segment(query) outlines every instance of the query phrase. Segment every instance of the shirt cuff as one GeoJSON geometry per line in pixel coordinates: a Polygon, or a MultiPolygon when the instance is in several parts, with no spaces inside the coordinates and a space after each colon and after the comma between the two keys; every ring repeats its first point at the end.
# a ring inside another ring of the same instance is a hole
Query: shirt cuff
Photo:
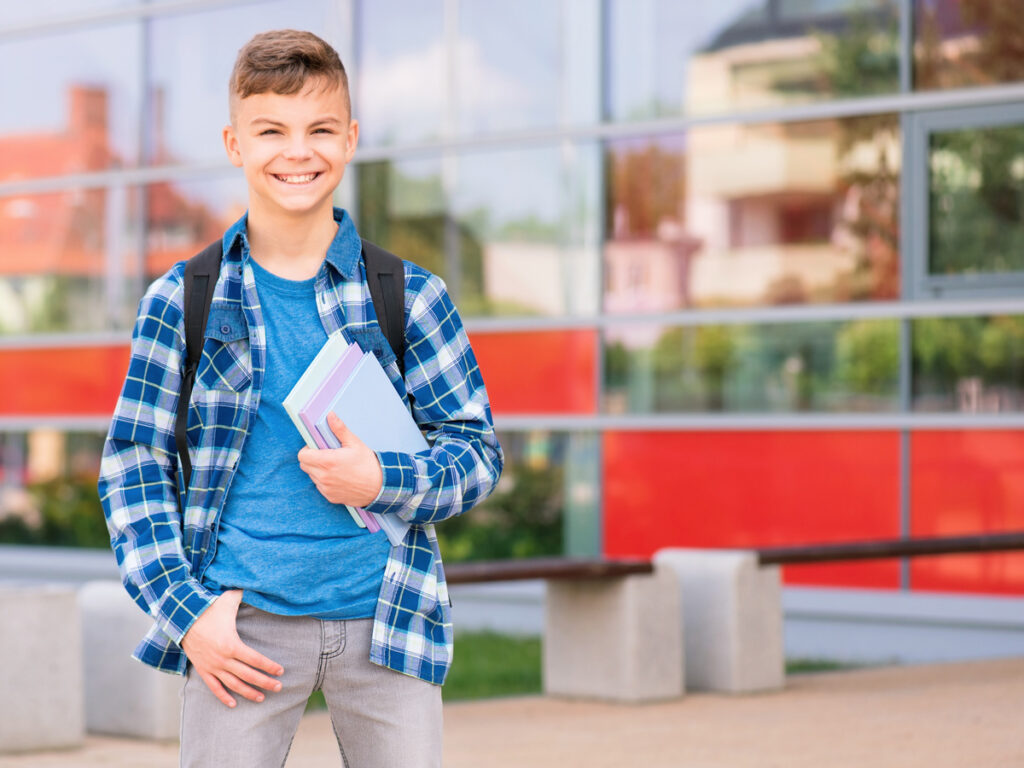
{"type": "Polygon", "coordinates": [[[381,466],[383,479],[381,488],[377,496],[365,509],[378,514],[396,513],[405,508],[416,494],[417,486],[417,467],[411,454],[392,451],[377,451],[376,454],[381,466]]]}
{"type": "Polygon", "coordinates": [[[173,586],[165,595],[158,607],[155,618],[157,626],[179,646],[182,640],[195,621],[214,601],[219,596],[208,590],[195,578],[190,578],[173,586]]]}

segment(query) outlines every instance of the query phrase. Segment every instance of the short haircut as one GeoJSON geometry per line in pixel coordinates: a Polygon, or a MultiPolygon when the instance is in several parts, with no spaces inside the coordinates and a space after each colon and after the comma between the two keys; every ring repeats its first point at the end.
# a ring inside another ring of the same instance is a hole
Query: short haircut
{"type": "Polygon", "coordinates": [[[286,29],[259,33],[240,49],[229,80],[229,105],[233,122],[237,101],[256,94],[269,93],[288,95],[298,93],[312,80],[321,80],[326,88],[340,87],[348,113],[351,118],[351,103],[346,71],[336,50],[326,42],[311,32],[286,29]]]}

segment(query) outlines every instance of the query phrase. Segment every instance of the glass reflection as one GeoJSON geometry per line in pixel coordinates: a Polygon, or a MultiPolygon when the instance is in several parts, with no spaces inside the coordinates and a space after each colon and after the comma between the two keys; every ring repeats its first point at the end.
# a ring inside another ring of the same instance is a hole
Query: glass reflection
{"type": "Polygon", "coordinates": [[[682,114],[698,114],[774,106],[834,98],[895,92],[899,91],[898,4],[895,0],[730,0],[708,4],[681,3],[674,0],[611,0],[609,28],[611,53],[607,106],[612,119],[631,120],[682,114]]]}
{"type": "Polygon", "coordinates": [[[487,153],[468,153],[458,157],[457,181],[452,208],[461,235],[453,264],[448,265],[444,276],[450,285],[457,284],[460,312],[469,315],[556,315],[593,313],[596,309],[598,213],[596,200],[599,153],[594,144],[566,148],[554,147],[487,153]]]}
{"type": "Polygon", "coordinates": [[[146,188],[146,273],[148,282],[161,275],[177,262],[191,257],[207,245],[222,236],[224,231],[245,213],[247,206],[247,188],[243,175],[236,175],[152,184],[146,188]]]}
{"type": "Polygon", "coordinates": [[[0,334],[96,331],[117,327],[130,327],[140,280],[137,249],[138,200],[135,191],[121,187],[105,189],[87,189],[61,193],[0,198],[0,334]]]}
{"type": "Polygon", "coordinates": [[[899,294],[899,202],[900,140],[898,117],[885,115],[809,122],[695,127],[683,136],[617,142],[609,146],[604,305],[608,312],[664,311],[687,308],[895,299],[899,294]]]}
{"type": "Polygon", "coordinates": [[[500,432],[499,439],[505,454],[505,468],[494,493],[469,514],[448,520],[436,530],[445,561],[492,560],[570,554],[581,556],[598,554],[599,535],[598,504],[596,478],[598,471],[598,442],[594,433],[531,432],[500,432]]]}
{"type": "Polygon", "coordinates": [[[555,125],[558,121],[561,90],[560,3],[549,0],[521,0],[515,3],[494,3],[489,0],[462,0],[459,4],[459,38],[457,54],[456,83],[460,132],[471,133],[555,125]]]}
{"type": "Polygon", "coordinates": [[[137,5],[141,0],[36,0],[30,3],[5,3],[0,28],[11,26],[19,26],[34,23],[44,23],[55,18],[65,18],[70,15],[79,16],[87,12],[114,10],[123,7],[137,5]]]}
{"type": "Polygon", "coordinates": [[[446,242],[464,236],[446,213],[445,196],[442,185],[440,159],[432,158],[427,160],[391,161],[359,164],[356,168],[356,225],[361,236],[402,257],[412,260],[435,274],[445,275],[447,254],[446,242]]]}
{"type": "Polygon", "coordinates": [[[0,433],[0,543],[109,548],[109,538],[96,487],[104,436],[98,433],[67,432],[41,427],[26,433],[0,433]]]}
{"type": "Polygon", "coordinates": [[[138,117],[141,101],[138,73],[141,66],[141,25],[135,22],[0,43],[0,102],[4,105],[0,112],[0,181],[23,178],[86,172],[136,164],[138,156],[138,117]],[[20,77],[13,73],[31,73],[20,77]]]}
{"type": "Polygon", "coordinates": [[[886,412],[898,409],[899,325],[897,320],[864,320],[856,321],[747,326],[717,325],[686,327],[646,325],[610,329],[605,336],[605,404],[608,413],[683,412],[886,412]]]}
{"type": "Polygon", "coordinates": [[[916,88],[924,90],[954,88],[976,85],[1024,81],[1024,59],[1021,55],[1020,39],[1024,31],[1024,14],[1019,2],[1011,0],[914,0],[914,83],[916,88]]]}
{"type": "Polygon", "coordinates": [[[952,411],[974,413],[1024,411],[1024,316],[993,316],[989,317],[923,318],[913,320],[912,353],[913,364],[912,387],[914,409],[920,411],[952,411]]]}
{"type": "Polygon", "coordinates": [[[441,137],[447,101],[447,63],[444,36],[443,0],[374,0],[359,3],[355,31],[359,43],[354,112],[360,120],[362,142],[366,144],[383,144],[424,140],[441,137]]]}
{"type": "Polygon", "coordinates": [[[340,30],[340,12],[327,0],[290,0],[289,2],[261,3],[255,7],[231,7],[197,13],[159,16],[150,21],[150,130],[147,136],[146,157],[151,164],[225,161],[221,131],[228,121],[228,81],[238,50],[255,34],[266,30],[287,28],[312,30],[337,48],[347,68],[351,70],[340,30]]]}
{"type": "Polygon", "coordinates": [[[1022,271],[1024,267],[1024,125],[931,133],[929,152],[929,273],[939,275],[1022,271]]]}

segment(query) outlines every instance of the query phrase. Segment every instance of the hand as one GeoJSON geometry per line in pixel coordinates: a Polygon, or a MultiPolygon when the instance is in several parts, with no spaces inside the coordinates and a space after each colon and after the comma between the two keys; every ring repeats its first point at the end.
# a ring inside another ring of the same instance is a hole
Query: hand
{"type": "Polygon", "coordinates": [[[237,633],[236,624],[237,611],[242,597],[242,590],[231,590],[218,597],[195,621],[182,640],[181,645],[200,677],[214,695],[228,707],[236,707],[236,700],[226,691],[227,687],[251,701],[262,702],[264,694],[251,686],[256,686],[271,691],[280,691],[281,683],[268,675],[280,676],[284,671],[282,667],[243,643],[237,633]]]}
{"type": "Polygon", "coordinates": [[[383,482],[382,469],[375,453],[353,433],[348,429],[336,414],[330,412],[327,419],[328,425],[341,444],[341,449],[312,449],[305,447],[297,453],[301,469],[306,472],[322,495],[330,502],[357,507],[364,507],[371,503],[380,492],[383,482]]]}

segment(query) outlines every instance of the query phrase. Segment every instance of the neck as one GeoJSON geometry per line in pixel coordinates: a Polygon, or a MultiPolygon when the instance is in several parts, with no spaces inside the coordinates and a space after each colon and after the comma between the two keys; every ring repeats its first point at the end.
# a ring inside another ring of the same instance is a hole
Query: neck
{"type": "Polygon", "coordinates": [[[297,280],[308,279],[316,274],[337,231],[337,224],[333,217],[333,206],[329,204],[313,212],[297,215],[279,211],[269,212],[256,205],[250,205],[247,221],[247,234],[251,255],[264,269],[283,278],[297,280]]]}

